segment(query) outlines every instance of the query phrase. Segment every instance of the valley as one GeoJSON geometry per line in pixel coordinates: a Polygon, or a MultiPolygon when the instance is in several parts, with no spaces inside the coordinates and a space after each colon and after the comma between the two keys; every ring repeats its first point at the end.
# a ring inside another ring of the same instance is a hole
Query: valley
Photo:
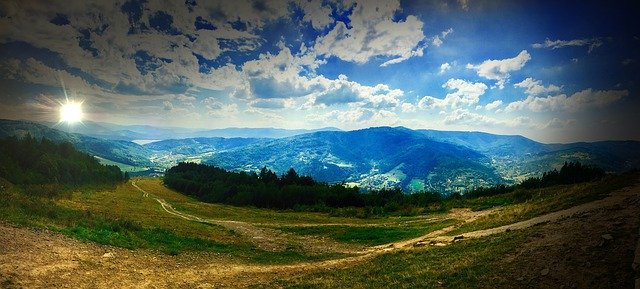
{"type": "Polygon", "coordinates": [[[161,176],[165,170],[181,162],[205,163],[236,171],[256,172],[266,166],[280,175],[293,168],[302,175],[308,175],[317,180],[332,183],[343,183],[365,189],[401,188],[407,192],[435,191],[446,195],[479,187],[517,183],[529,177],[538,176],[551,168],[559,168],[566,162],[576,161],[600,167],[609,172],[622,172],[640,166],[640,141],[614,141],[561,144],[543,144],[520,136],[496,135],[487,133],[425,130],[413,130],[402,127],[381,127],[350,131],[340,131],[329,128],[318,131],[263,129],[233,129],[202,132],[186,130],[185,138],[167,138],[177,128],[129,127],[90,123],[80,132],[99,131],[102,138],[66,132],[35,123],[4,120],[0,122],[0,137],[28,133],[37,138],[45,137],[58,141],[69,141],[83,151],[96,156],[105,164],[115,164],[137,176],[161,176]],[[138,131],[137,139],[165,139],[140,145],[132,142],[122,135],[125,130],[138,131]],[[146,131],[148,135],[139,135],[146,131]]]}
{"type": "Polygon", "coordinates": [[[120,186],[114,191],[74,193],[70,198],[54,201],[59,206],[134,223],[130,228],[108,232],[85,227],[87,231],[65,230],[65,225],[47,217],[30,216],[21,222],[29,227],[17,227],[9,223],[0,222],[0,282],[6,287],[70,286],[75,287],[191,287],[242,288],[247,287],[278,288],[316,287],[325,288],[348,287],[436,287],[484,287],[519,288],[531,283],[552,285],[611,286],[628,287],[633,281],[633,253],[640,236],[627,233],[639,231],[640,176],[634,174],[580,185],[554,187],[536,194],[530,202],[472,210],[473,204],[489,203],[498,196],[449,205],[451,209],[435,213],[410,217],[393,216],[369,219],[333,217],[326,214],[277,211],[201,203],[165,188],[158,179],[138,178],[120,186]],[[123,241],[133,237],[137,226],[154,230],[168,230],[176,239],[197,237],[199,246],[166,248],[170,243],[149,246],[144,243],[123,241]],[[574,274],[572,267],[585,265],[589,273],[574,274]],[[59,234],[42,229],[51,228],[59,234]]]}

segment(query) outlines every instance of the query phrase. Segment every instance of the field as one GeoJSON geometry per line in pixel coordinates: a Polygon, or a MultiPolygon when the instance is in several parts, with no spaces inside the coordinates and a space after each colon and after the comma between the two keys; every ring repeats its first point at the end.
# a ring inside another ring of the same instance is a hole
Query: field
{"type": "Polygon", "coordinates": [[[31,287],[65,285],[84,287],[132,286],[137,287],[201,287],[366,288],[396,287],[403,288],[445,288],[554,287],[559,284],[581,287],[631,287],[636,274],[631,267],[638,238],[640,199],[639,174],[609,176],[596,182],[534,190],[519,190],[506,194],[474,199],[451,199],[410,216],[388,215],[369,218],[359,218],[333,214],[270,210],[203,203],[165,188],[159,178],[138,178],[114,188],[89,188],[53,197],[29,197],[7,182],[3,182],[0,209],[0,281],[3,287],[31,287]],[[43,250],[55,252],[46,255],[43,250]],[[105,272],[114,272],[111,278],[105,272]]]}

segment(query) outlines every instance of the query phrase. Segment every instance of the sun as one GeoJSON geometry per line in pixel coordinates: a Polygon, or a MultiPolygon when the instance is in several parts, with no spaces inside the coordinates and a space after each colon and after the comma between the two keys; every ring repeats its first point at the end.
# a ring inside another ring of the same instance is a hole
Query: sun
{"type": "Polygon", "coordinates": [[[76,102],[67,100],[67,103],[61,104],[60,111],[60,122],[65,122],[69,124],[77,123],[82,121],[83,116],[82,107],[82,102],[76,102]]]}

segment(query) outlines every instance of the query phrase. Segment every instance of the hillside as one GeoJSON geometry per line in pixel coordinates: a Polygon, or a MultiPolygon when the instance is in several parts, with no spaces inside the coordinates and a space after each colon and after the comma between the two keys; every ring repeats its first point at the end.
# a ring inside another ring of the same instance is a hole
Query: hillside
{"type": "Polygon", "coordinates": [[[488,186],[500,183],[512,184],[533,176],[538,176],[550,168],[559,168],[566,162],[579,161],[584,164],[597,166],[611,172],[621,172],[640,167],[640,141],[611,141],[563,144],[543,144],[521,136],[498,135],[479,132],[413,130],[402,127],[381,127],[350,131],[322,131],[306,133],[302,130],[282,130],[288,133],[304,133],[282,138],[260,138],[273,129],[241,129],[213,130],[217,133],[227,133],[252,137],[210,137],[180,138],[181,135],[198,134],[192,130],[180,131],[176,128],[158,128],[150,126],[123,126],[88,122],[86,126],[76,127],[117,138],[113,133],[129,130],[137,134],[129,137],[159,137],[176,134],[171,138],[140,145],[129,141],[103,139],[76,133],[69,133],[32,122],[0,120],[0,137],[30,134],[35,137],[70,142],[80,150],[102,158],[104,163],[119,165],[122,170],[135,171],[137,175],[157,174],[182,161],[212,164],[231,170],[256,172],[265,165],[280,175],[292,168],[304,175],[309,175],[318,180],[330,182],[344,182],[366,188],[400,187],[409,192],[428,190],[449,193],[480,186],[488,186]]]}
{"type": "MultiPolygon", "coordinates": [[[[316,129],[291,129],[269,128],[240,128],[202,129],[175,127],[164,127],[148,125],[121,125],[109,123],[88,121],[88,120],[79,125],[63,128],[71,133],[76,133],[99,138],[114,140],[124,140],[128,141],[139,140],[159,140],[193,138],[281,138],[320,131],[340,131],[339,129],[331,127],[316,129]]],[[[52,122],[41,122],[41,124],[53,128],[61,128],[60,124],[52,122]]]]}
{"type": "Polygon", "coordinates": [[[53,141],[57,143],[64,142],[68,142],[72,144],[80,151],[112,161],[128,165],[141,166],[151,166],[150,157],[151,151],[141,146],[131,142],[115,140],[107,140],[74,133],[69,133],[40,124],[32,122],[24,121],[4,120],[0,119],[0,138],[5,138],[11,136],[15,136],[22,137],[28,134],[39,140],[43,138],[53,141]]]}
{"type": "Polygon", "coordinates": [[[632,288],[637,272],[631,267],[638,242],[638,219],[640,198],[637,174],[607,177],[596,182],[523,191],[475,199],[453,199],[440,203],[438,209],[411,216],[393,216],[368,219],[289,211],[276,212],[270,210],[201,203],[164,187],[157,178],[135,179],[110,191],[80,192],[63,199],[38,199],[41,203],[22,198],[11,184],[0,178],[0,265],[0,281],[3,287],[177,287],[260,288],[467,288],[470,284],[482,288],[611,288],[632,288]],[[529,199],[516,201],[526,194],[529,199]]]}
{"type": "Polygon", "coordinates": [[[264,165],[281,174],[291,168],[320,180],[331,182],[345,182],[367,188],[400,187],[408,191],[432,190],[449,193],[474,187],[505,183],[517,183],[528,177],[537,176],[550,168],[560,168],[565,162],[578,161],[588,165],[594,165],[611,172],[620,172],[640,167],[640,141],[616,141],[563,144],[547,144],[539,143],[521,136],[507,136],[476,132],[460,132],[425,130],[412,130],[401,127],[381,127],[345,132],[321,132],[256,143],[220,151],[202,161],[233,170],[256,171],[264,165]]]}
{"type": "Polygon", "coordinates": [[[490,165],[490,159],[476,151],[457,145],[432,140],[418,132],[403,128],[380,127],[346,132],[320,132],[257,143],[219,152],[203,162],[234,170],[247,170],[254,171],[266,166],[279,173],[283,173],[290,168],[295,168],[301,175],[309,175],[321,181],[351,183],[366,188],[399,187],[417,191],[432,190],[443,192],[451,192],[463,187],[493,184],[502,182],[501,178],[490,165]]]}

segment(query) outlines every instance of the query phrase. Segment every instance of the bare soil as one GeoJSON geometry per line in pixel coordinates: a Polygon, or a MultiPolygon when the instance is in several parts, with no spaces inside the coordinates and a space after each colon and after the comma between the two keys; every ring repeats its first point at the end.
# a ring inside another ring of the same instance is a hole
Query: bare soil
{"type": "MultiPolygon", "coordinates": [[[[172,256],[149,250],[129,250],[79,241],[48,231],[17,227],[6,223],[0,223],[0,287],[114,288],[204,288],[247,287],[253,284],[274,284],[275,280],[300,276],[315,271],[360,264],[380,254],[396,250],[410,250],[426,246],[443,246],[455,241],[471,239],[537,225],[536,235],[518,251],[504,258],[499,266],[506,272],[491,283],[502,287],[525,288],[633,288],[634,279],[640,276],[632,267],[637,249],[640,220],[640,185],[614,192],[608,198],[502,227],[466,233],[461,239],[443,235],[455,228],[451,226],[414,239],[361,249],[333,247],[342,245],[328,244],[326,240],[314,240],[316,249],[346,250],[357,254],[356,256],[325,261],[299,263],[288,265],[264,265],[244,263],[221,254],[211,253],[188,253],[172,256]]],[[[277,230],[260,228],[248,223],[204,219],[179,212],[161,199],[155,198],[167,212],[189,220],[214,223],[228,227],[253,240],[266,249],[283,244],[288,237],[277,230]]],[[[472,212],[468,210],[454,210],[446,217],[462,219],[467,222],[496,211],[472,212]]],[[[150,193],[142,191],[145,196],[153,197],[150,193]]]]}

